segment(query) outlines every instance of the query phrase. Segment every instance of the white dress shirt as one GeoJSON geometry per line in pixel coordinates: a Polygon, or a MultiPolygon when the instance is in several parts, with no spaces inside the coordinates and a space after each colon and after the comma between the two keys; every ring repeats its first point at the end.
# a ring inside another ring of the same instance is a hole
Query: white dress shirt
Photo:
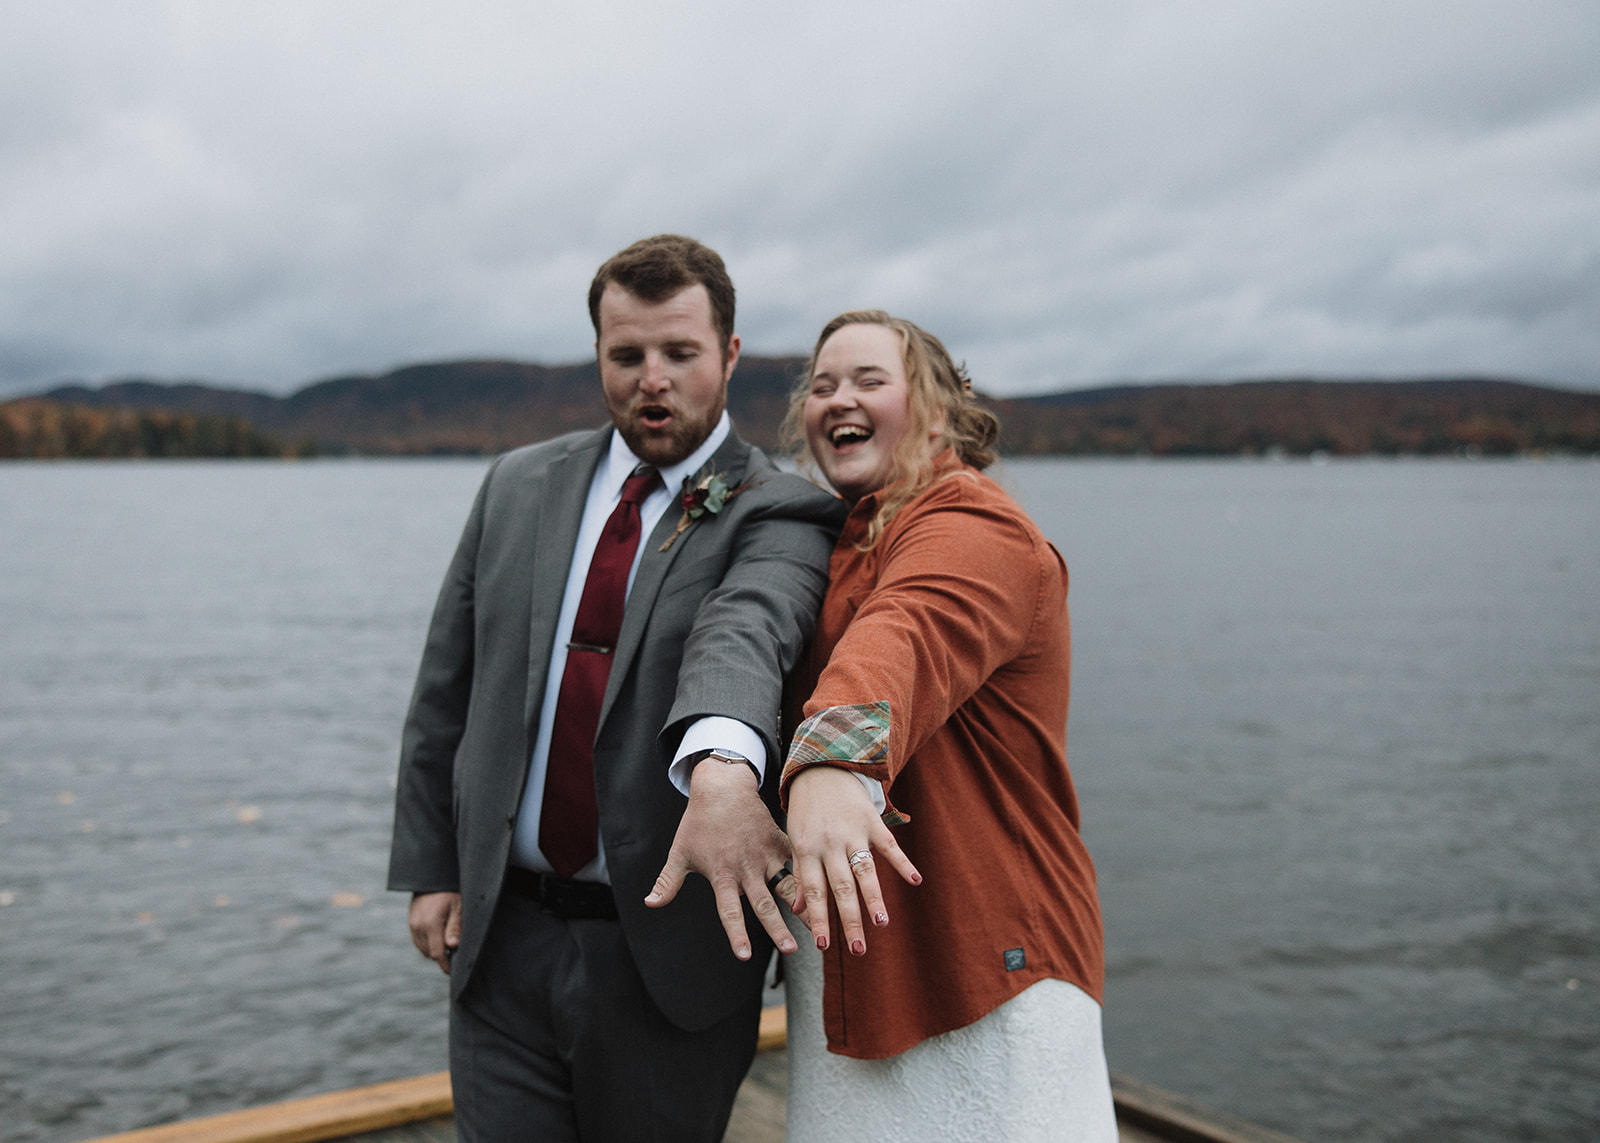
{"type": "MultiPolygon", "coordinates": [[[[579,529],[557,623],[530,770],[514,830],[511,863],[539,872],[554,872],[537,844],[550,742],[569,641],[592,559],[603,527],[620,500],[623,484],[641,462],[614,430],[606,456],[596,468],[579,529]]],[[[672,766],[674,785],[687,792],[688,767],[682,764],[688,753],[715,746],[745,755],[763,775],[767,761],[765,747],[756,731],[741,721],[724,717],[707,717],[690,724],[678,748],[672,766]]],[[[678,503],[682,481],[700,469],[723,443],[732,427],[725,411],[707,440],[682,463],[658,469],[663,483],[640,504],[641,537],[628,578],[629,591],[653,529],[670,507],[678,503]]],[[[602,838],[595,859],[575,874],[576,879],[609,883],[602,838]]]]}

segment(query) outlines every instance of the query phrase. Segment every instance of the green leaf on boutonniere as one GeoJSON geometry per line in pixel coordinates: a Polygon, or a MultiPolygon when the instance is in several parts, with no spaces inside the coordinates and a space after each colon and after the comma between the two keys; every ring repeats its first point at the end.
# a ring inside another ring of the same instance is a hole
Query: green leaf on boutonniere
{"type": "Polygon", "coordinates": [[[714,517],[719,515],[725,504],[754,483],[751,477],[730,488],[721,475],[712,470],[693,483],[689,477],[684,480],[680,498],[682,514],[673,533],[657,550],[666,552],[675,540],[695,522],[708,514],[714,517]]]}

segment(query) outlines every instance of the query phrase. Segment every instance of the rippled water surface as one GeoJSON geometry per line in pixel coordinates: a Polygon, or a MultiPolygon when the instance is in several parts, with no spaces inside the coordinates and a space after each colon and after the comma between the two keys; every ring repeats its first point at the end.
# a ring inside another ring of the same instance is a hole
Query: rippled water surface
{"type": "MultiPolygon", "coordinates": [[[[1071,564],[1075,658],[1070,750],[1108,921],[1107,1040],[1113,1067],[1310,1140],[1593,1140],[1600,1128],[1600,463],[1135,463],[1036,461],[1011,464],[1007,479],[1071,564]]],[[[426,463],[0,465],[0,1142],[63,1141],[444,1067],[443,978],[408,948],[402,899],[382,893],[398,730],[433,596],[484,464],[426,463]]]]}

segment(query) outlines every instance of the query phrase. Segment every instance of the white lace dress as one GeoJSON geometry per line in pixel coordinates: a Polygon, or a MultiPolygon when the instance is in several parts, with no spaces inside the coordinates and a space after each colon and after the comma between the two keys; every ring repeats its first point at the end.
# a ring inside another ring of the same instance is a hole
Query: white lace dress
{"type": "Polygon", "coordinates": [[[786,960],[789,1083],[787,1143],[980,1143],[1003,1139],[1010,1143],[1116,1143],[1118,1137],[1103,1047],[1100,1005],[1074,985],[1056,979],[1038,982],[971,1025],[930,1038],[899,1055],[884,1060],[859,1060],[827,1052],[822,1016],[823,963],[802,921],[786,916],[801,949],[786,960]]]}

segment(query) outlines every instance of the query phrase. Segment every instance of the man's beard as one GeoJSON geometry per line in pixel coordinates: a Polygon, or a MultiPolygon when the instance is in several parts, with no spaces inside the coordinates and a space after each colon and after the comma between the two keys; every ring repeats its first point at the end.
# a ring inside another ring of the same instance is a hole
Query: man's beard
{"type": "Polygon", "coordinates": [[[665,427],[655,428],[647,424],[639,413],[643,407],[664,404],[660,402],[633,401],[626,409],[610,409],[615,427],[632,452],[643,461],[659,468],[672,466],[686,459],[708,438],[718,422],[725,406],[722,400],[696,417],[675,406],[669,406],[673,415],[665,427]]]}

